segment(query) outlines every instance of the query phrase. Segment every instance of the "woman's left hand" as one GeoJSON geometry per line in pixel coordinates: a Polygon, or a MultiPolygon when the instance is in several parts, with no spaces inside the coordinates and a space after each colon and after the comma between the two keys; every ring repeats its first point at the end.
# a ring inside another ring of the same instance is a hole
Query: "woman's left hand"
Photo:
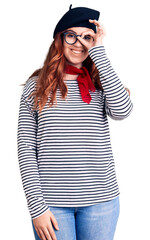
{"type": "Polygon", "coordinates": [[[78,38],[81,43],[82,44],[88,49],[89,49],[94,46],[104,45],[103,44],[103,38],[105,37],[106,33],[104,26],[99,22],[97,20],[93,20],[89,19],[89,22],[95,24],[97,28],[97,32],[95,33],[91,30],[93,29],[90,29],[86,31],[81,35],[83,35],[82,37],[78,37],[78,38]],[[91,33],[89,34],[93,37],[94,41],[90,43],[87,43],[87,41],[83,39],[84,36],[88,34],[91,33]]]}

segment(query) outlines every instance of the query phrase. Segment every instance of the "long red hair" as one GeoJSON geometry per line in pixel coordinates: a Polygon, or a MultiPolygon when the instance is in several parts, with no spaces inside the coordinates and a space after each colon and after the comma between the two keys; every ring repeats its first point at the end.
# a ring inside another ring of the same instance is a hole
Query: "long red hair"
{"type": "MultiPolygon", "coordinates": [[[[39,106],[39,111],[41,112],[47,101],[49,96],[50,96],[49,107],[50,105],[50,107],[54,105],[55,100],[57,105],[56,92],[58,87],[60,90],[62,99],[65,99],[67,95],[68,91],[67,85],[65,84],[63,80],[65,67],[66,67],[66,60],[63,53],[63,41],[61,33],[58,33],[55,37],[55,38],[50,47],[45,60],[42,68],[38,69],[34,72],[32,74],[28,79],[34,76],[38,76],[35,91],[29,96],[34,96],[34,110],[36,110],[39,106]]],[[[84,62],[83,61],[83,66],[85,66],[88,70],[91,77],[93,83],[97,90],[98,89],[102,89],[102,87],[99,76],[98,70],[97,70],[95,65],[89,56],[88,56],[84,62]]]]}

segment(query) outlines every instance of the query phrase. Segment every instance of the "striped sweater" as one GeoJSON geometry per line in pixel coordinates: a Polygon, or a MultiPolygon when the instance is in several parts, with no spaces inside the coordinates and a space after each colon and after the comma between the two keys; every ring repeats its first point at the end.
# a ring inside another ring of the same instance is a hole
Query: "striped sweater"
{"type": "Polygon", "coordinates": [[[22,182],[27,201],[27,205],[32,219],[37,218],[53,206],[60,207],[73,207],[88,206],[113,199],[119,195],[119,190],[116,176],[114,160],[111,145],[108,121],[107,116],[117,120],[127,118],[132,109],[132,104],[129,96],[117,75],[113,69],[109,60],[105,52],[104,46],[97,46],[89,49],[89,55],[98,69],[103,90],[97,90],[94,92],[90,92],[92,99],[90,104],[83,102],[81,96],[77,80],[65,80],[68,88],[67,100],[61,98],[60,89],[57,90],[57,106],[48,107],[48,101],[41,113],[32,110],[33,104],[33,97],[28,100],[28,96],[34,91],[37,77],[32,77],[26,82],[21,95],[18,122],[17,142],[18,144],[18,159],[22,182]]]}

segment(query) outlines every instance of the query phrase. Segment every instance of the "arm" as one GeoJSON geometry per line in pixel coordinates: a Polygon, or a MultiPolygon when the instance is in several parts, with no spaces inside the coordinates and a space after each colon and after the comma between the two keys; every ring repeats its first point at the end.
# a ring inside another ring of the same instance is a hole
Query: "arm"
{"type": "Polygon", "coordinates": [[[105,109],[106,112],[111,118],[119,120],[126,118],[130,113],[133,107],[129,96],[123,85],[119,79],[117,75],[113,69],[109,60],[106,55],[104,46],[103,45],[103,39],[106,34],[105,29],[102,24],[95,20],[89,20],[89,21],[97,26],[97,32],[93,34],[92,30],[85,31],[82,36],[89,34],[93,37],[94,41],[92,42],[87,43],[84,39],[78,36],[79,41],[88,49],[89,55],[95,64],[99,72],[100,80],[104,91],[105,109]]]}
{"type": "Polygon", "coordinates": [[[105,49],[103,45],[99,45],[101,46],[95,46],[89,49],[89,54],[91,58],[95,64],[99,72],[100,79],[104,92],[105,104],[105,108],[106,112],[110,117],[114,119],[119,120],[123,119],[129,116],[133,107],[129,96],[123,85],[115,72],[112,67],[110,61],[107,56],[105,52],[105,49]]]}
{"type": "MultiPolygon", "coordinates": [[[[18,155],[19,165],[21,176],[23,186],[27,201],[29,211],[32,218],[33,219],[41,215],[48,210],[48,206],[45,203],[41,189],[39,176],[37,159],[36,146],[36,135],[37,127],[36,116],[32,113],[31,108],[24,93],[21,95],[20,105],[18,123],[17,141],[18,147],[18,155]]],[[[30,91],[26,88],[26,92],[30,91]]]]}
{"type": "Polygon", "coordinates": [[[53,238],[51,239],[56,239],[55,233],[52,224],[52,222],[57,231],[59,230],[57,221],[55,217],[49,209],[44,200],[40,184],[40,178],[38,170],[38,166],[36,144],[36,134],[38,125],[37,122],[37,118],[36,111],[32,111],[33,102],[33,98],[30,98],[30,100],[27,100],[31,92],[32,88],[35,84],[34,80],[31,79],[26,85],[22,94],[20,102],[19,116],[18,121],[18,132],[17,136],[18,146],[18,157],[20,170],[24,191],[27,199],[28,207],[30,214],[32,218],[35,229],[40,239],[45,239],[45,235],[47,239],[53,238]]]}

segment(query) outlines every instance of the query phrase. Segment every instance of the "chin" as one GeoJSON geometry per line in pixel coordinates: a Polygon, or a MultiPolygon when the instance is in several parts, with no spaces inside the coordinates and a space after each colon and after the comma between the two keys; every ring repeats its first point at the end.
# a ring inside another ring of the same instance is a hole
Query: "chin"
{"type": "Polygon", "coordinates": [[[82,67],[82,63],[84,62],[77,62],[73,61],[75,62],[71,61],[67,61],[67,63],[75,67],[80,68],[82,67]]]}

